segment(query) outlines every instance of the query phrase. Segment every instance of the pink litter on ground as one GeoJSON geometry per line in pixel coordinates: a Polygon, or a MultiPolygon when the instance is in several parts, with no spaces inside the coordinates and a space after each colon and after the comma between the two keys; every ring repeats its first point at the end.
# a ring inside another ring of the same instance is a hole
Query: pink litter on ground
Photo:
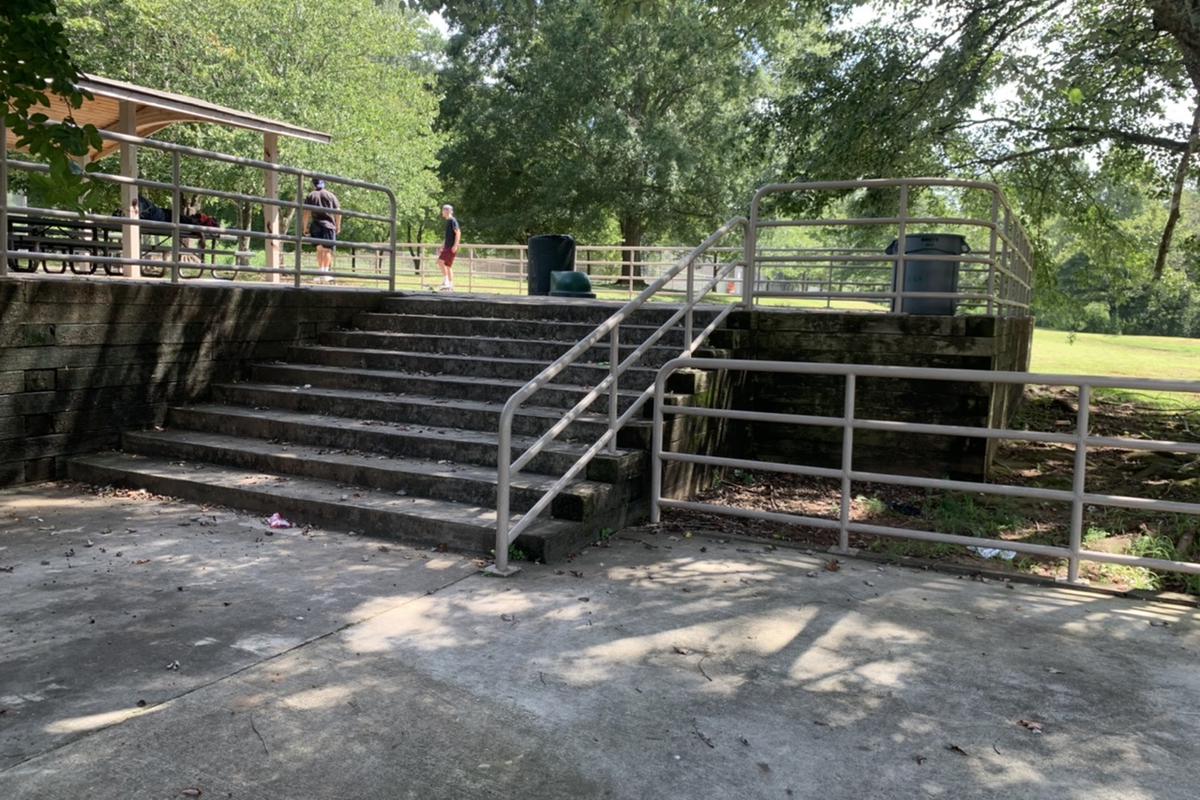
{"type": "Polygon", "coordinates": [[[276,529],[290,528],[294,526],[277,512],[276,511],[267,521],[269,527],[276,529]]]}

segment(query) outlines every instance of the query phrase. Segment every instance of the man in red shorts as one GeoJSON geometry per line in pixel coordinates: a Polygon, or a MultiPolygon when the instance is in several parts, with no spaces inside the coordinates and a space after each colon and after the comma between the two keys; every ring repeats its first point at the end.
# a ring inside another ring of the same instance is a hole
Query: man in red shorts
{"type": "Polygon", "coordinates": [[[446,204],[441,209],[442,217],[447,221],[445,231],[444,245],[438,256],[438,264],[442,271],[444,278],[441,289],[445,291],[452,291],[454,288],[453,284],[452,267],[461,239],[461,229],[458,221],[454,216],[454,211],[452,205],[446,204]]]}

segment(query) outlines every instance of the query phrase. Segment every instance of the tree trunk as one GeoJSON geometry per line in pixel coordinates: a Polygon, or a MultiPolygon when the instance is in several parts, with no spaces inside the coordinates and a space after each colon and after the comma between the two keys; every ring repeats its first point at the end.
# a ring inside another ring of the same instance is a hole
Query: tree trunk
{"type": "MultiPolygon", "coordinates": [[[[251,224],[252,208],[250,202],[244,201],[239,204],[238,221],[238,227],[242,230],[249,230],[251,224]]],[[[249,250],[250,239],[247,235],[243,234],[238,236],[237,245],[237,249],[240,253],[236,257],[236,263],[238,267],[249,266],[249,257],[240,254],[249,250]]]]}
{"type": "Polygon", "coordinates": [[[1161,239],[1153,271],[1153,281],[1160,280],[1164,271],[1171,243],[1180,214],[1182,195],[1193,154],[1200,138],[1200,92],[1196,97],[1196,106],[1188,139],[1188,145],[1181,156],[1177,167],[1168,218],[1161,239]]]}
{"type": "MultiPolygon", "coordinates": [[[[409,246],[408,250],[414,267],[414,271],[417,276],[421,276],[422,270],[421,248],[409,246]]],[[[418,223],[416,238],[413,237],[412,226],[412,222],[406,223],[406,238],[409,243],[420,244],[423,235],[424,223],[422,222],[418,223]]]]}
{"type": "Polygon", "coordinates": [[[626,283],[634,288],[644,288],[645,282],[641,280],[642,272],[640,252],[637,248],[641,246],[644,229],[640,219],[630,217],[623,217],[620,225],[624,250],[622,254],[622,283],[626,283]]]}

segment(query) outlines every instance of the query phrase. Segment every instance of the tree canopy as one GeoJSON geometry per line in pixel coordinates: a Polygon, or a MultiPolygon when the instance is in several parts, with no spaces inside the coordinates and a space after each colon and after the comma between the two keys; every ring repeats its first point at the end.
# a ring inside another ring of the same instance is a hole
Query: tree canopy
{"type": "MultiPolygon", "coordinates": [[[[263,0],[249,4],[231,0],[57,0],[16,0],[3,9],[3,69],[11,126],[28,128],[47,77],[67,87],[76,67],[180,92],[332,132],[331,148],[285,141],[283,159],[388,184],[401,200],[401,215],[419,221],[439,206],[438,188],[459,207],[469,239],[519,240],[532,233],[562,230],[594,242],[693,243],[726,217],[743,211],[753,185],[779,180],[946,175],[987,179],[1001,184],[1035,235],[1039,264],[1038,314],[1055,324],[1130,329],[1157,315],[1164,330],[1200,332],[1200,231],[1196,149],[1200,143],[1200,0],[775,0],[376,0],[263,0]],[[451,29],[445,41],[433,33],[423,14],[438,11],[451,29]]],[[[257,138],[212,127],[185,126],[166,134],[182,142],[249,155],[258,154],[257,138]]],[[[254,171],[210,168],[200,179],[219,188],[250,188],[254,171]]],[[[44,140],[47,156],[85,146],[87,132],[63,129],[64,142],[44,140]]],[[[871,196],[830,202],[882,203],[871,196]]]]}
{"type": "Polygon", "coordinates": [[[756,172],[748,143],[748,118],[760,89],[762,66],[755,61],[754,42],[746,31],[726,24],[709,2],[670,2],[668,15],[615,12],[607,3],[583,1],[539,4],[532,14],[526,3],[455,4],[446,12],[459,27],[449,44],[441,122],[451,139],[443,154],[443,174],[473,223],[497,238],[518,238],[556,227],[595,237],[613,225],[624,244],[633,246],[665,238],[689,241],[701,237],[744,199],[756,172]]]}

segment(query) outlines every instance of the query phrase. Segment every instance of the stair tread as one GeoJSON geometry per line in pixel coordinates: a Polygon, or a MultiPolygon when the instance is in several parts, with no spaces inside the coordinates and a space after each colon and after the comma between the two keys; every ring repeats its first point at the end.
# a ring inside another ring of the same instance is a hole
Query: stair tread
{"type": "MultiPolygon", "coordinates": [[[[408,379],[426,381],[436,381],[454,384],[476,385],[483,384],[511,388],[515,390],[525,386],[528,381],[500,378],[485,378],[470,376],[433,374],[429,375],[395,370],[385,370],[304,364],[292,362],[260,362],[250,365],[255,368],[299,369],[325,375],[344,375],[351,374],[390,379],[408,379]]],[[[574,384],[547,383],[542,388],[551,390],[585,392],[590,391],[593,387],[574,384]]],[[[639,396],[642,391],[620,390],[618,395],[631,399],[639,396]]]]}
{"type": "MultiPolygon", "coordinates": [[[[279,409],[258,410],[241,406],[217,403],[198,403],[177,407],[180,411],[244,417],[258,419],[269,417],[277,420],[321,427],[332,427],[340,430],[381,431],[388,433],[444,438],[494,446],[498,445],[498,433],[456,428],[448,428],[411,423],[396,423],[376,421],[366,421],[279,409]]],[[[572,455],[582,455],[590,445],[558,441],[546,445],[546,451],[572,455]]],[[[527,447],[537,441],[536,437],[513,434],[512,441],[513,447],[527,447]]],[[[617,455],[630,455],[638,451],[618,449],[617,455]]]]}
{"type": "MultiPolygon", "coordinates": [[[[443,460],[437,461],[399,456],[386,456],[298,444],[286,445],[286,455],[292,458],[367,467],[399,473],[418,473],[426,476],[475,481],[491,484],[499,482],[497,469],[473,464],[443,460]]],[[[141,441],[174,442],[200,445],[209,447],[234,449],[246,452],[281,455],[281,446],[265,440],[181,429],[132,432],[125,435],[125,443],[136,445],[141,441]]],[[[512,478],[513,488],[548,490],[556,481],[555,477],[522,472],[512,478]]],[[[563,491],[569,491],[571,486],[592,484],[582,479],[572,483],[563,491]]]]}
{"type": "MultiPolygon", "coordinates": [[[[460,341],[499,342],[534,345],[555,345],[568,349],[578,342],[567,340],[471,335],[445,334],[422,332],[353,329],[349,330],[332,331],[332,333],[351,334],[399,340],[418,338],[444,339],[456,342],[460,341]]],[[[650,350],[664,350],[679,351],[678,346],[651,345],[650,350]]],[[[593,344],[594,348],[608,348],[607,340],[593,344]]],[[[620,344],[621,349],[635,349],[638,344],[620,344]]]]}
{"type": "MultiPolygon", "coordinates": [[[[417,314],[397,312],[379,312],[365,311],[360,314],[361,319],[402,317],[411,320],[451,320],[466,323],[530,323],[558,327],[569,326],[575,328],[585,328],[589,333],[602,323],[581,322],[547,319],[502,317],[429,314],[417,314]]],[[[627,330],[644,330],[649,334],[659,329],[661,325],[633,323],[621,322],[620,327],[627,330]]]]}
{"type": "MultiPolygon", "coordinates": [[[[343,507],[384,511],[410,517],[482,529],[494,527],[496,519],[495,509],[421,497],[399,496],[392,492],[362,487],[352,487],[319,479],[277,474],[207,463],[191,464],[150,456],[128,453],[111,452],[74,457],[74,461],[104,469],[185,481],[196,484],[214,485],[273,496],[283,503],[289,500],[324,503],[343,507]]],[[[567,529],[569,524],[554,519],[539,519],[535,524],[545,531],[557,528],[567,529]]],[[[287,517],[286,507],[279,510],[287,517]]],[[[518,520],[521,515],[515,514],[511,519],[518,520]]]]}
{"type": "MultiPolygon", "coordinates": [[[[379,400],[400,405],[433,405],[465,411],[483,411],[500,413],[505,403],[454,398],[444,398],[418,394],[381,392],[357,389],[331,388],[315,386],[298,388],[293,385],[256,381],[242,381],[235,383],[217,383],[212,387],[224,389],[244,389],[292,394],[303,394],[345,399],[379,400]]],[[[532,405],[523,405],[516,414],[556,420],[563,416],[564,410],[560,408],[532,405]]],[[[581,422],[607,423],[607,415],[595,413],[584,413],[576,419],[581,422]]],[[[631,420],[627,426],[645,426],[650,424],[650,420],[631,420]]]]}
{"type": "MultiPolygon", "coordinates": [[[[372,355],[381,355],[422,359],[433,359],[467,363],[476,363],[482,358],[474,355],[450,354],[357,347],[344,347],[328,345],[311,345],[291,348],[295,352],[302,353],[312,351],[372,355]]],[[[491,362],[536,367],[543,370],[548,364],[542,359],[521,359],[489,356],[482,359],[491,362]]],[[[608,370],[607,366],[602,366],[592,362],[577,362],[574,366],[599,370],[608,370]]],[[[625,374],[631,371],[641,371],[653,374],[656,370],[652,367],[631,367],[625,374]]],[[[677,350],[678,348],[665,348],[661,349],[677,350]]],[[[457,339],[469,337],[449,337],[457,339]]],[[[636,346],[630,345],[629,350],[636,346]]]]}

